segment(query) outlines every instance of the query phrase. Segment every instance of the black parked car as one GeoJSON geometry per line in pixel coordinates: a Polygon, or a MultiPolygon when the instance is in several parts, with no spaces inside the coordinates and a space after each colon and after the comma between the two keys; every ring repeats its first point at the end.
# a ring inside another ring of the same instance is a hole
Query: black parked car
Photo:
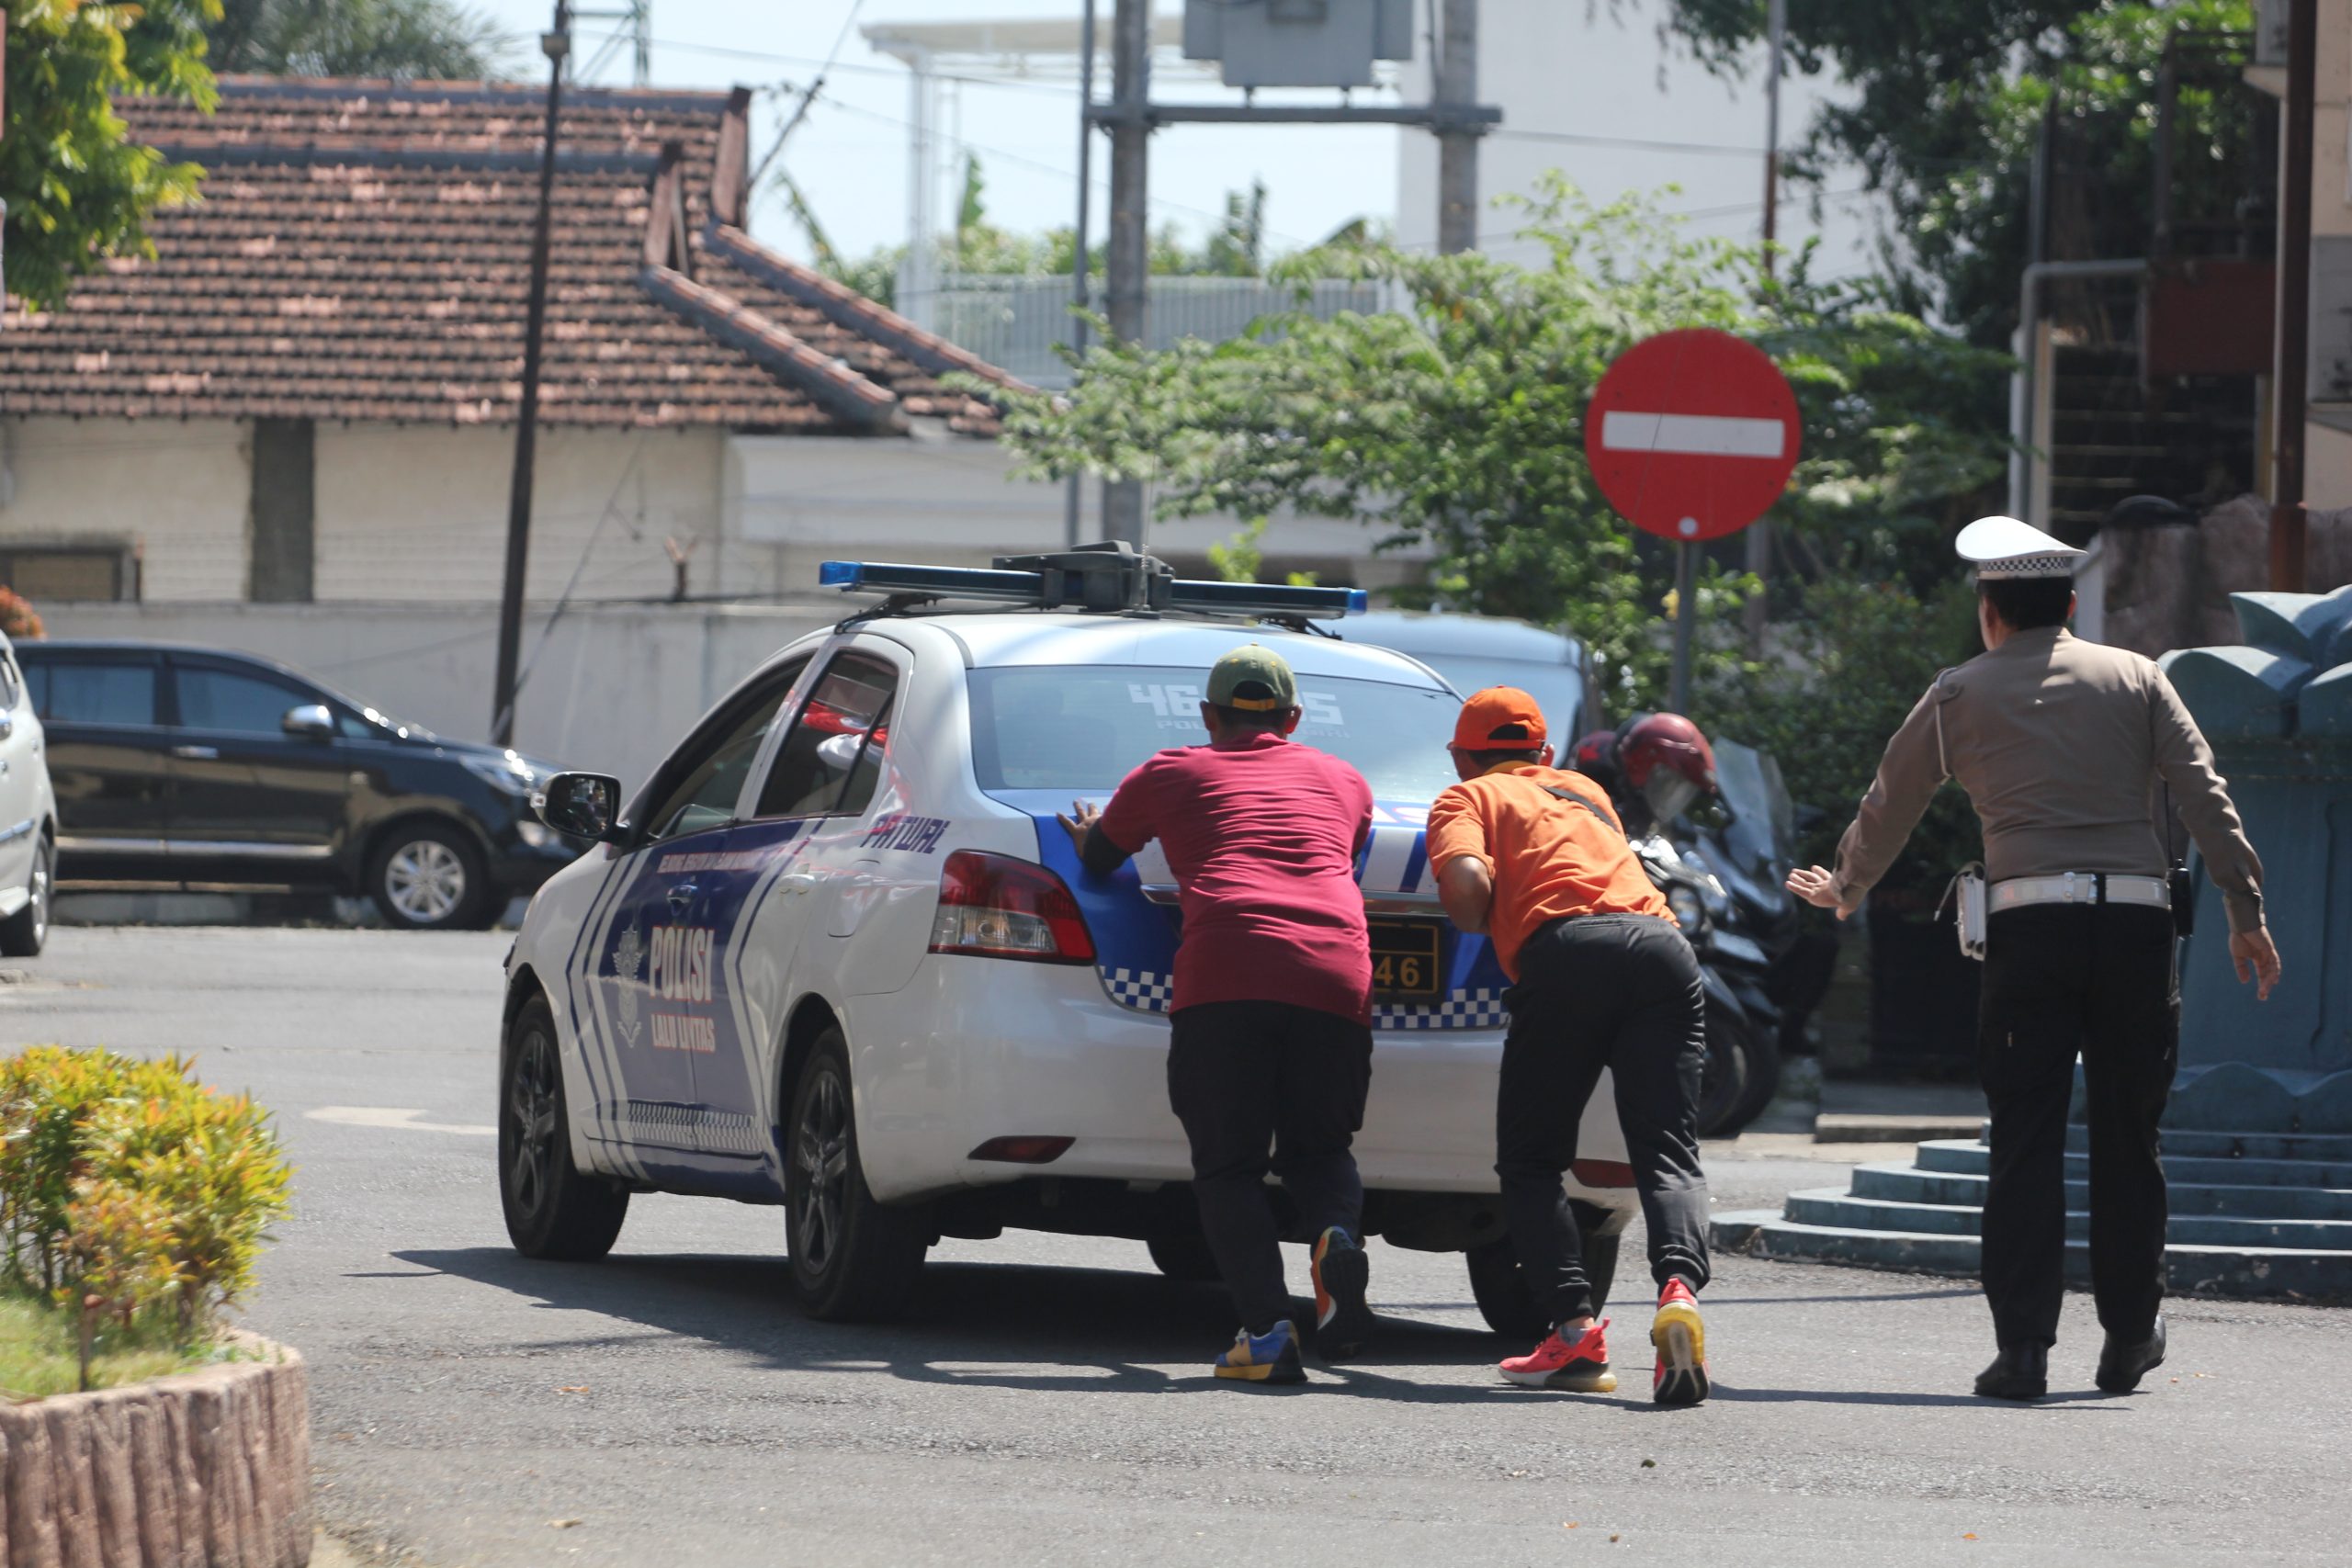
{"type": "Polygon", "coordinates": [[[533,890],[580,851],[537,819],[529,797],[554,768],[492,746],[442,739],[259,657],[216,649],[137,642],[25,641],[16,650],[46,735],[59,818],[59,880],[276,884],[369,896],[392,925],[422,929],[480,928],[494,920],[513,894],[533,890]]]}

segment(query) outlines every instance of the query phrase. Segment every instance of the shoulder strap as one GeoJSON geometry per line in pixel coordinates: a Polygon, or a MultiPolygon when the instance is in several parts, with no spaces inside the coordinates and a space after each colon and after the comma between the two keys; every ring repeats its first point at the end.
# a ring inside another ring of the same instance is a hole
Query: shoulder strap
{"type": "Polygon", "coordinates": [[[1610,814],[1580,793],[1565,787],[1543,783],[1531,779],[1540,788],[1556,799],[1581,807],[1592,815],[1622,838],[1624,836],[1622,825],[1610,814]]]}

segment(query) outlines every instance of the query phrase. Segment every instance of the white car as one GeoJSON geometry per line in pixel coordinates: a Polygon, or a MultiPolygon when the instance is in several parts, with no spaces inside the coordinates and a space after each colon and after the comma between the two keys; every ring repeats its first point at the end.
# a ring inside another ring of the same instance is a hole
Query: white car
{"type": "Polygon", "coordinates": [[[50,923],[58,830],[56,804],[47,765],[43,728],[12,643],[0,635],[0,957],[36,957],[44,948],[50,923]]]}
{"type": "MultiPolygon", "coordinates": [[[[1166,1096],[1167,1005],[1178,931],[1173,879],[1155,846],[1107,878],[1086,874],[1055,813],[1107,798],[1127,772],[1157,750],[1202,741],[1197,707],[1208,667],[1232,646],[1253,640],[1277,647],[1297,673],[1306,716],[1295,739],[1344,758],[1364,773],[1379,804],[1360,864],[1379,983],[1371,1101],[1355,1149],[1367,1191],[1364,1229],[1403,1247],[1468,1252],[1477,1300],[1498,1330],[1526,1337],[1544,1328],[1505,1240],[1492,1160],[1505,981],[1485,940],[1456,933],[1440,914],[1421,834],[1428,806],[1453,776],[1445,749],[1459,699],[1431,671],[1401,654],[1308,634],[1304,617],[1362,604],[1351,592],[1173,583],[1146,557],[1167,610],[1086,609],[1078,574],[831,565],[827,581],[899,596],[782,649],[709,713],[623,810],[616,781],[574,773],[548,782],[542,809],[550,825],[604,845],[556,874],[534,898],[510,959],[499,1115],[502,1194],[513,1242],[529,1257],[597,1258],[613,1245],[632,1190],[695,1193],[785,1205],[792,1293],[818,1317],[887,1317],[904,1303],[928,1247],[942,1236],[989,1238],[1011,1227],[1141,1238],[1170,1276],[1215,1278],[1190,1192],[1187,1145],[1166,1096]],[[1038,607],[943,611],[918,602],[978,592],[1038,607]]],[[[1607,1087],[1585,1108],[1571,1189],[1606,1271],[1634,1196],[1607,1087]]]]}

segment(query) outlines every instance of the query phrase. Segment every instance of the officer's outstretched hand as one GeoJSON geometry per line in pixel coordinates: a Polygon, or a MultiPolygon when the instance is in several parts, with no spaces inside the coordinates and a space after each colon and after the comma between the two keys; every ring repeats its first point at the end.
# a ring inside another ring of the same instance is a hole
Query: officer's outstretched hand
{"type": "Polygon", "coordinates": [[[2266,1001],[2281,976],[2281,964],[2274,942],[2266,926],[2259,926],[2250,931],[2232,933],[2229,948],[2240,984],[2252,982],[2256,985],[2258,1000],[2266,1001]]]}
{"type": "Polygon", "coordinates": [[[1848,919],[1860,908],[1860,895],[1841,904],[1835,890],[1835,876],[1827,870],[1817,865],[1808,868],[1796,868],[1791,873],[1785,884],[1787,890],[1815,907],[1834,909],[1840,920],[1848,919]]]}

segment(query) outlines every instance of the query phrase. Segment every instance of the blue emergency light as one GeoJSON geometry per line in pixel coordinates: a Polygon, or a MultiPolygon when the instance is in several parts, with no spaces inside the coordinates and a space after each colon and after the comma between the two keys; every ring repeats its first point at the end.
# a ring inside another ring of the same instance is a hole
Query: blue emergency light
{"type": "Polygon", "coordinates": [[[907,603],[938,600],[982,601],[1044,608],[1073,608],[1102,611],[1161,610],[1272,618],[1329,618],[1365,613],[1369,598],[1364,590],[1176,580],[1165,564],[1124,544],[1086,547],[1046,555],[999,558],[993,569],[829,560],[820,564],[819,585],[854,592],[882,594],[907,603]]]}

